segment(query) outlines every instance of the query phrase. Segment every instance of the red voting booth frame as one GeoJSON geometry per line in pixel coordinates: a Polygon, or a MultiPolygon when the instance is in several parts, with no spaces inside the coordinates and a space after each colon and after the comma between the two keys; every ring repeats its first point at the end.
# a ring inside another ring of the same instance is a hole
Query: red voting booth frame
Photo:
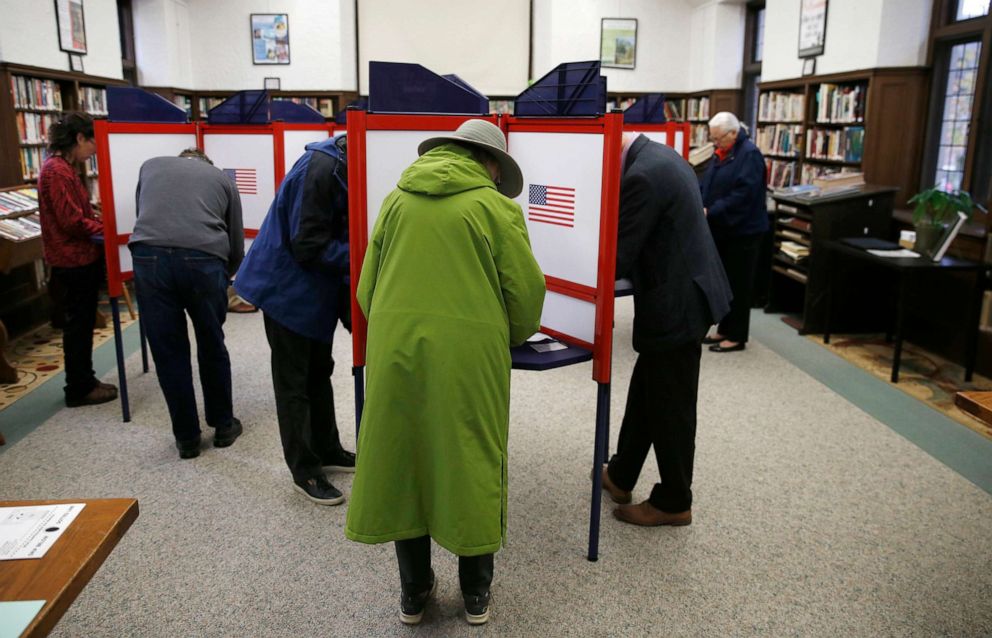
{"type": "Polygon", "coordinates": [[[688,122],[668,122],[661,124],[646,123],[642,124],[633,123],[624,125],[624,132],[628,131],[640,133],[655,132],[665,132],[668,140],[675,141],[677,132],[682,132],[682,144],[676,147],[674,143],[667,143],[665,144],[673,148],[684,158],[688,160],[690,148],[690,139],[691,127],[688,122]]]}
{"type": "MultiPolygon", "coordinates": [[[[112,176],[113,159],[110,152],[110,134],[186,134],[195,136],[197,147],[203,149],[204,134],[267,134],[273,136],[274,190],[278,189],[285,176],[285,131],[298,130],[327,131],[329,136],[334,136],[335,124],[297,123],[276,122],[264,125],[213,125],[202,123],[177,124],[171,123],[121,123],[96,119],[94,126],[99,178],[98,177],[104,233],[104,248],[108,291],[113,317],[119,383],[123,421],[130,422],[130,412],[123,352],[123,344],[118,300],[123,295],[125,282],[133,279],[133,271],[122,271],[119,254],[121,248],[127,245],[131,233],[118,233],[112,176]]],[[[138,315],[143,371],[148,372],[147,351],[143,326],[138,315]]],[[[245,237],[250,238],[257,236],[258,228],[245,228],[245,237]]]]}
{"type": "Polygon", "coordinates": [[[595,288],[562,279],[545,276],[547,290],[595,304],[594,344],[542,326],[541,331],[564,342],[593,351],[593,378],[598,384],[597,409],[589,535],[588,560],[598,560],[598,550],[602,485],[600,469],[605,461],[608,443],[610,386],[617,228],[618,223],[623,121],[621,114],[611,114],[597,118],[522,118],[499,116],[431,115],[402,115],[370,114],[361,110],[350,110],[348,114],[349,223],[353,357],[353,373],[355,377],[356,433],[360,424],[364,399],[364,372],[367,323],[355,296],[369,237],[366,144],[366,131],[453,131],[467,119],[483,119],[497,124],[507,137],[512,132],[603,134],[603,168],[597,284],[595,288]]]}

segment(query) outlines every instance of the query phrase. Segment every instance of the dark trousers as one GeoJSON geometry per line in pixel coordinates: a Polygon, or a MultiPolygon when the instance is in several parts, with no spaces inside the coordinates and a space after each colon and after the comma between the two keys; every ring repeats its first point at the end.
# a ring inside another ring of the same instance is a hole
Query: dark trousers
{"type": "Polygon", "coordinates": [[[610,460],[608,470],[611,481],[622,490],[634,490],[649,449],[653,445],[661,479],[653,488],[649,500],[653,506],[665,512],[676,513],[690,509],[692,502],[691,489],[695,444],[697,393],[701,347],[700,343],[693,343],[660,353],[642,353],[637,358],[630,383],[616,454],[610,460]]]}
{"type": "Polygon", "coordinates": [[[271,370],[280,432],[285,459],[295,482],[301,482],[322,474],[322,465],[327,465],[342,449],[334,411],[333,392],[330,380],[334,366],[331,344],[311,339],[292,331],[265,315],[264,320],[266,334],[271,350],[271,370]]]}
{"type": "MultiPolygon", "coordinates": [[[[431,537],[426,535],[418,538],[395,542],[396,551],[400,574],[402,591],[406,595],[413,595],[424,592],[430,585],[431,551],[431,537]]],[[[481,596],[488,591],[493,580],[494,554],[467,557],[459,555],[459,582],[463,595],[481,596]]]]}
{"type": "Polygon", "coordinates": [[[715,243],[723,264],[733,296],[729,314],[719,323],[718,332],[728,340],[739,343],[748,341],[750,316],[755,276],[763,234],[748,236],[714,236],[715,243]]]}
{"type": "Polygon", "coordinates": [[[224,338],[223,325],[226,319],[227,301],[226,291],[228,280],[225,262],[218,257],[196,250],[135,244],[131,248],[133,257],[136,291],[142,320],[153,357],[159,382],[169,410],[176,441],[192,441],[201,434],[193,385],[190,348],[186,316],[191,319],[196,339],[197,355],[206,422],[211,427],[229,427],[232,422],[232,386],[230,361],[224,338]]]}
{"type": "Polygon", "coordinates": [[[103,261],[99,260],[89,265],[69,268],[51,267],[51,278],[55,288],[61,292],[63,303],[63,348],[66,382],[64,389],[66,398],[79,399],[90,393],[97,385],[92,361],[93,333],[96,319],[98,295],[103,279],[103,261]]]}

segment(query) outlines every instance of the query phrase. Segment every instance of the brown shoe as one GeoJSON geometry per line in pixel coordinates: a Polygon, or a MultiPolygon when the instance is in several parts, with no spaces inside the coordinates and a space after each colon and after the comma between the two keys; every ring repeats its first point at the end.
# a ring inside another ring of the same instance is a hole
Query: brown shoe
{"type": "Polygon", "coordinates": [[[84,406],[101,404],[115,400],[118,395],[118,390],[114,385],[98,383],[88,394],[80,398],[72,399],[66,398],[66,406],[71,408],[84,406]]]}
{"type": "Polygon", "coordinates": [[[610,497],[614,502],[622,505],[631,503],[632,499],[632,492],[623,490],[615,485],[611,480],[608,474],[607,465],[604,465],[602,472],[602,485],[604,490],[609,493],[610,497]]]}
{"type": "Polygon", "coordinates": [[[647,500],[634,505],[623,505],[613,510],[614,516],[621,521],[642,526],[660,526],[664,525],[677,526],[685,526],[691,524],[692,520],[691,509],[678,513],[670,513],[657,509],[647,500]]]}

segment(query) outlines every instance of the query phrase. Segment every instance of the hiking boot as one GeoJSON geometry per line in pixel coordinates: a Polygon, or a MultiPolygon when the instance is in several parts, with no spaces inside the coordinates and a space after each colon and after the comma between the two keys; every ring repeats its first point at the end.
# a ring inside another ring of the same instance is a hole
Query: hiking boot
{"type": "Polygon", "coordinates": [[[465,607],[466,620],[471,625],[481,625],[487,623],[490,616],[490,603],[491,595],[488,590],[482,595],[463,595],[465,607]]]}
{"type": "Polygon", "coordinates": [[[109,384],[98,383],[86,396],[75,398],[66,397],[65,402],[67,407],[72,408],[105,403],[113,401],[118,397],[117,387],[109,384]]]}

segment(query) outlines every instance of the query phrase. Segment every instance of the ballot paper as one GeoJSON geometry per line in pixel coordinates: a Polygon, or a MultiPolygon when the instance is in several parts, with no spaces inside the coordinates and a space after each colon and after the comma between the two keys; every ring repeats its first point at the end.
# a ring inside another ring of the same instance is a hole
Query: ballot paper
{"type": "Polygon", "coordinates": [[[903,248],[901,249],[894,249],[890,250],[878,249],[870,249],[866,252],[879,257],[888,258],[919,258],[921,254],[908,249],[903,248]]]}
{"type": "Polygon", "coordinates": [[[15,507],[0,507],[0,560],[35,559],[43,557],[46,553],[86,505],[82,503],[15,507]]]}
{"type": "Polygon", "coordinates": [[[552,341],[545,343],[530,343],[531,348],[540,353],[549,352],[567,349],[568,346],[556,341],[552,341]]]}
{"type": "Polygon", "coordinates": [[[552,338],[540,332],[537,332],[527,339],[527,343],[536,343],[546,341],[552,338]]]}

